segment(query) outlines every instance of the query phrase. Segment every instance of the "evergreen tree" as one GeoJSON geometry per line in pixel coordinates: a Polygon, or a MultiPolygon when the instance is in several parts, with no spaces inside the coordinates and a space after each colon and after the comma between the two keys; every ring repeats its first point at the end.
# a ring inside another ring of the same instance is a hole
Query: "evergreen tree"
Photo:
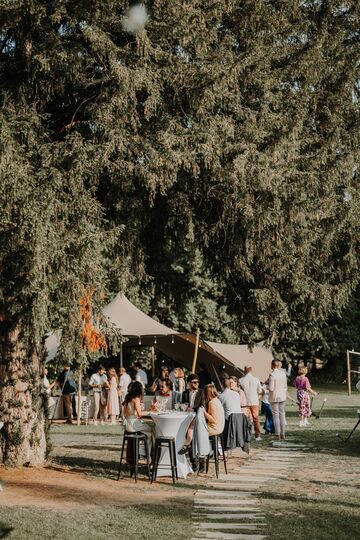
{"type": "MultiPolygon", "coordinates": [[[[289,338],[311,338],[328,316],[341,310],[359,279],[359,222],[357,214],[360,193],[358,184],[359,136],[359,92],[357,66],[359,5],[355,2],[315,1],[311,2],[243,2],[224,18],[217,32],[232,43],[232,53],[228,52],[228,76],[223,80],[222,70],[212,70],[213,104],[204,133],[214,132],[214,126],[226,126],[213,152],[218,158],[216,164],[203,163],[194,194],[198,230],[202,231],[208,261],[226,283],[228,293],[227,302],[238,317],[238,332],[245,341],[273,335],[289,338]]],[[[199,101],[205,103],[205,92],[199,101]]]]}
{"type": "MultiPolygon", "coordinates": [[[[200,306],[210,293],[216,306],[228,306],[236,318],[238,338],[251,341],[276,332],[280,337],[311,336],[321,322],[344,305],[359,276],[359,244],[357,168],[359,143],[357,65],[359,7],[355,1],[292,1],[154,0],[145,3],[150,18],[134,18],[127,1],[106,0],[89,2],[0,0],[2,160],[1,202],[4,216],[0,231],[4,248],[0,261],[3,278],[1,302],[3,358],[0,403],[6,422],[6,462],[16,464],[41,462],[44,452],[42,433],[43,418],[31,401],[39,384],[40,339],[45,330],[60,326],[66,336],[79,336],[78,302],[82,289],[100,291],[109,280],[109,292],[153,281],[155,294],[171,306],[166,317],[170,322],[184,297],[188,306],[200,306]],[[169,222],[160,224],[153,214],[160,209],[169,222]],[[123,231],[117,243],[110,242],[113,228],[123,231]],[[29,432],[34,433],[31,444],[25,443],[29,432]],[[204,267],[202,284],[197,277],[204,267]],[[164,255],[162,263],[153,258],[164,255]]],[[[196,319],[183,311],[179,324],[191,328],[196,319]]],[[[226,309],[217,315],[228,318],[226,309]]]]}

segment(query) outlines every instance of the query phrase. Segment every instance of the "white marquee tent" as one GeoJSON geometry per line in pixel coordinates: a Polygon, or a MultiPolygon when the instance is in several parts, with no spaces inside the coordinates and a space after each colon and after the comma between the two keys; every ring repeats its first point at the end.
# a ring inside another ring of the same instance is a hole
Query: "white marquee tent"
{"type": "MultiPolygon", "coordinates": [[[[103,313],[114,326],[119,329],[126,340],[123,346],[152,346],[191,370],[196,344],[196,334],[180,333],[164,325],[148,316],[130,302],[123,293],[118,293],[114,299],[104,308],[103,313]]],[[[198,363],[205,363],[215,376],[217,372],[216,367],[225,364],[227,373],[240,375],[243,371],[244,366],[252,365],[253,369],[253,374],[263,380],[269,374],[271,361],[273,357],[271,352],[260,344],[254,347],[252,353],[246,345],[234,345],[211,342],[206,342],[200,339],[198,350],[198,363]]],[[[52,333],[46,340],[45,345],[47,352],[47,361],[52,360],[56,355],[60,342],[61,333],[52,333]]]]}

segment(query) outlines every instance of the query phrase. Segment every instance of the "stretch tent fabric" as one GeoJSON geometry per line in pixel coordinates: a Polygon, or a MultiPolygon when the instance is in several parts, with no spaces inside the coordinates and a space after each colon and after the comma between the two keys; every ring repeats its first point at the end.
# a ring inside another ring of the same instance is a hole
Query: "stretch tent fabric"
{"type": "Polygon", "coordinates": [[[243,371],[245,366],[251,366],[253,375],[263,382],[266,381],[271,371],[271,363],[273,360],[273,355],[270,349],[265,347],[262,343],[255,345],[251,351],[247,345],[236,345],[211,342],[207,342],[216,352],[224,357],[234,365],[234,366],[243,371]]]}
{"type": "Polygon", "coordinates": [[[103,313],[115,327],[121,330],[123,336],[128,338],[135,337],[150,337],[154,338],[160,336],[165,336],[179,334],[176,331],[160,323],[144,313],[130,302],[125,295],[118,293],[112,302],[103,309],[103,313]]]}
{"type": "MultiPolygon", "coordinates": [[[[123,336],[127,338],[124,347],[145,346],[153,346],[159,351],[191,370],[196,341],[196,337],[194,334],[178,332],[162,324],[145,314],[128,300],[125,295],[118,293],[112,302],[104,308],[103,313],[115,327],[119,329],[123,336]]],[[[198,351],[198,360],[197,365],[204,363],[209,367],[216,380],[218,376],[215,368],[221,365],[225,364],[229,372],[239,375],[237,367],[230,362],[219,353],[214,350],[208,343],[200,339],[198,351]]]]}
{"type": "MultiPolygon", "coordinates": [[[[191,370],[196,340],[196,335],[189,333],[180,333],[164,325],[148,316],[130,302],[123,293],[118,293],[114,299],[104,308],[103,313],[115,327],[119,329],[126,340],[125,346],[153,346],[159,351],[191,370]]],[[[263,380],[265,373],[269,374],[272,357],[272,353],[260,345],[254,347],[253,352],[249,351],[247,345],[231,345],[205,341],[200,339],[198,351],[197,364],[205,363],[218,383],[218,367],[224,364],[227,372],[238,376],[242,374],[244,366],[252,364],[253,374],[263,380]]],[[[61,333],[55,332],[46,337],[45,346],[47,353],[47,361],[53,360],[60,344],[61,333]]]]}

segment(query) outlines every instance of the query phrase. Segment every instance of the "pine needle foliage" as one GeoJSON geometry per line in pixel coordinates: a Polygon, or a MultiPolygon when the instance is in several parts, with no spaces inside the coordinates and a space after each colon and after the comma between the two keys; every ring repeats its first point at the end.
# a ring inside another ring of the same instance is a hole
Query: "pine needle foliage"
{"type": "Polygon", "coordinates": [[[144,14],[144,22],[131,20],[132,2],[121,0],[84,1],[0,0],[1,206],[1,313],[5,333],[16,327],[37,344],[46,330],[61,327],[69,343],[79,332],[78,301],[84,289],[111,294],[120,289],[144,290],[151,310],[163,313],[166,320],[190,329],[198,317],[212,321],[204,330],[210,334],[249,342],[271,336],[286,339],[311,339],[328,317],[340,311],[359,280],[359,85],[358,62],[359,40],[359,4],[353,0],[205,0],[149,0],[137,11],[144,14]]]}

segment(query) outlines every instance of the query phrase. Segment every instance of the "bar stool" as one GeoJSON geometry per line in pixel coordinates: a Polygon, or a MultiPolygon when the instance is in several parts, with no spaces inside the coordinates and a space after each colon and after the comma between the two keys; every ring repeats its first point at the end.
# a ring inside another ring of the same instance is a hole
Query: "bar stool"
{"type": "Polygon", "coordinates": [[[150,465],[149,458],[149,453],[148,442],[146,434],[141,432],[129,433],[125,432],[123,438],[123,442],[122,447],[117,480],[119,480],[121,475],[122,463],[125,446],[126,443],[126,450],[128,449],[130,444],[132,462],[130,466],[130,476],[132,477],[134,473],[135,482],[137,482],[138,475],[139,461],[139,457],[140,443],[143,443],[145,449],[147,465],[147,474],[150,481],[151,481],[150,465]]]}
{"type": "MultiPolygon", "coordinates": [[[[222,434],[218,434],[220,435],[213,435],[209,436],[209,439],[211,443],[213,450],[213,454],[215,466],[216,477],[218,478],[219,476],[219,455],[218,446],[219,440],[220,440],[225,471],[225,474],[227,474],[227,466],[224,446],[222,434]]],[[[206,461],[206,473],[208,473],[209,468],[210,456],[211,455],[208,455],[206,461]]]]}
{"type": "Polygon", "coordinates": [[[171,471],[172,475],[172,480],[174,484],[178,479],[177,464],[175,442],[175,437],[159,436],[155,437],[154,454],[154,461],[152,471],[151,483],[155,481],[157,476],[158,469],[168,467],[168,465],[159,465],[161,454],[163,448],[167,448],[169,450],[171,471]]]}

